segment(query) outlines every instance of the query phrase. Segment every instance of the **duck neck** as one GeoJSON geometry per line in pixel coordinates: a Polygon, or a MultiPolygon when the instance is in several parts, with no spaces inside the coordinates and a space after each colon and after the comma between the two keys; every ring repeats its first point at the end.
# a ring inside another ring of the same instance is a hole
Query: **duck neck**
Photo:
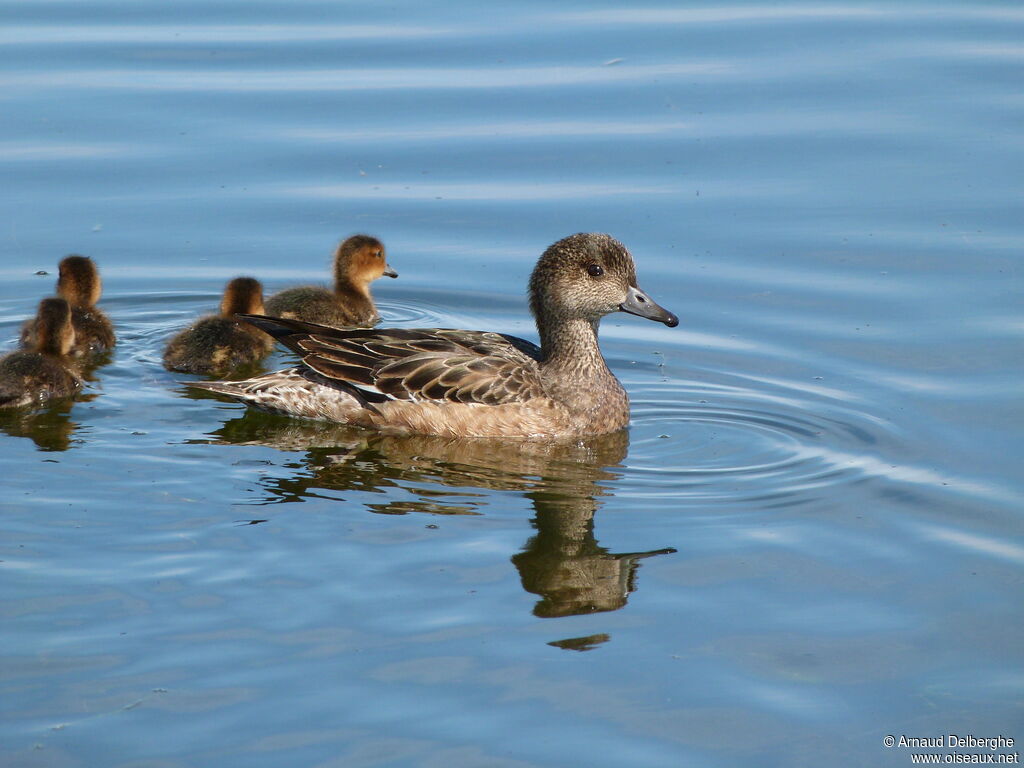
{"type": "Polygon", "coordinates": [[[43,354],[57,356],[63,356],[65,351],[62,347],[61,339],[54,336],[41,336],[36,351],[43,354]]]}
{"type": "Polygon", "coordinates": [[[68,354],[74,343],[74,331],[69,319],[66,324],[58,325],[47,318],[40,321],[37,328],[38,338],[35,351],[43,354],[62,357],[68,354]]]}
{"type": "Polygon", "coordinates": [[[369,291],[369,283],[357,283],[351,280],[347,275],[339,274],[335,281],[334,292],[348,307],[361,313],[376,314],[376,308],[369,291]]]}
{"type": "Polygon", "coordinates": [[[577,383],[613,377],[600,350],[598,339],[598,320],[593,321],[583,318],[572,318],[538,323],[543,359],[542,366],[546,372],[557,373],[563,376],[572,376],[577,383]]]}

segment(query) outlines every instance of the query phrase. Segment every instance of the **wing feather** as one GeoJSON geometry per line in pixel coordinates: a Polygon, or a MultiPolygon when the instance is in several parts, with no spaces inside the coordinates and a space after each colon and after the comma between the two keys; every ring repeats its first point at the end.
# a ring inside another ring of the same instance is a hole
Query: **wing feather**
{"type": "Polygon", "coordinates": [[[354,387],[376,399],[384,397],[398,400],[447,401],[493,405],[526,400],[544,395],[537,365],[541,353],[536,346],[524,340],[496,333],[445,329],[336,329],[300,321],[249,315],[239,315],[300,355],[304,364],[321,376],[354,387]]]}

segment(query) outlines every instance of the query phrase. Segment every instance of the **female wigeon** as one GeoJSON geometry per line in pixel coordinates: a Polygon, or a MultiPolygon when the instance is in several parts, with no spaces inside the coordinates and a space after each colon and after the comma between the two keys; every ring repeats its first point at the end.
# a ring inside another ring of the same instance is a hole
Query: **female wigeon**
{"type": "Polygon", "coordinates": [[[300,366],[242,381],[193,383],[189,385],[227,395],[264,410],[302,417],[324,419],[388,432],[485,437],[561,438],[603,434],[626,427],[629,420],[629,397],[607,366],[598,344],[598,323],[604,315],[621,310],[675,327],[679,320],[638,289],[633,259],[622,244],[605,234],[575,234],[550,246],[538,261],[529,282],[530,304],[539,332],[541,347],[516,337],[492,332],[439,329],[333,329],[307,322],[263,317],[246,318],[303,357],[300,366]]]}
{"type": "Polygon", "coordinates": [[[230,281],[225,288],[220,307],[220,314],[204,317],[172,338],[166,348],[163,358],[164,366],[170,370],[199,374],[223,373],[241,365],[254,362],[267,355],[273,347],[273,340],[260,330],[235,318],[239,314],[261,314],[264,310],[262,287],[259,281],[250,277],[239,277],[230,281]]]}
{"type": "Polygon", "coordinates": [[[64,298],[48,298],[41,301],[33,323],[32,348],[13,352],[0,359],[0,407],[13,408],[40,404],[49,399],[73,395],[82,387],[82,380],[69,355],[75,343],[75,332],[72,322],[72,309],[64,298]]]}
{"type": "MultiPolygon", "coordinates": [[[[57,295],[67,301],[71,308],[75,339],[71,354],[76,357],[89,356],[107,351],[115,345],[115,334],[111,321],[96,305],[102,293],[102,282],[96,264],[89,257],[73,254],[64,258],[59,264],[59,275],[56,288],[57,295]]],[[[32,318],[23,325],[20,341],[22,348],[32,349],[36,346],[37,318],[32,318]]]]}
{"type": "Polygon", "coordinates": [[[266,303],[266,314],[275,317],[300,320],[336,327],[371,325],[380,319],[370,293],[370,283],[383,276],[397,278],[399,274],[387,264],[385,248],[379,239],[358,233],[339,243],[334,256],[334,291],[318,286],[305,286],[287,289],[272,296],[266,303]]]}

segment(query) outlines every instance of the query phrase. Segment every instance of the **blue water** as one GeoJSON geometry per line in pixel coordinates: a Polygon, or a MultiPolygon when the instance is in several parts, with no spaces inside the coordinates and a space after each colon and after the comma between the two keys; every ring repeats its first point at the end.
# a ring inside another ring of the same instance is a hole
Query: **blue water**
{"type": "Polygon", "coordinates": [[[120,344],[75,402],[0,417],[0,632],[0,764],[7,766],[496,766],[909,766],[913,749],[884,747],[885,735],[1023,737],[1023,347],[1024,9],[1017,3],[560,4],[152,3],[0,2],[0,341],[13,350],[20,323],[52,288],[58,259],[75,251],[97,260],[120,344]],[[546,245],[574,231],[609,231],[633,251],[641,285],[682,320],[675,330],[620,314],[602,324],[603,350],[634,402],[630,433],[564,447],[386,437],[263,415],[189,391],[159,363],[168,336],[215,306],[226,279],[252,273],[272,291],[297,282],[324,281],[337,239],[360,230],[382,237],[400,278],[374,286],[387,325],[496,329],[537,340],[523,297],[530,268],[546,245]]]}

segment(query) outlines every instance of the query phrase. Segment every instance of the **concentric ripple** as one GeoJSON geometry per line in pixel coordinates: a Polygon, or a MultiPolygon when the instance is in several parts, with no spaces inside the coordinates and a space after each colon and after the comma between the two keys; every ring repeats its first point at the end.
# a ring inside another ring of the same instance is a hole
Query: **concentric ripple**
{"type": "Polygon", "coordinates": [[[790,497],[859,480],[884,465],[879,454],[892,437],[884,423],[842,406],[794,399],[784,405],[781,398],[750,390],[726,397],[687,390],[673,403],[672,398],[634,399],[632,432],[628,462],[632,489],[639,495],[663,496],[722,501],[760,501],[790,497]]]}
{"type": "Polygon", "coordinates": [[[408,299],[389,297],[383,300],[378,298],[376,302],[384,324],[389,325],[398,325],[410,327],[438,327],[451,325],[453,321],[451,312],[438,303],[408,299]]]}

